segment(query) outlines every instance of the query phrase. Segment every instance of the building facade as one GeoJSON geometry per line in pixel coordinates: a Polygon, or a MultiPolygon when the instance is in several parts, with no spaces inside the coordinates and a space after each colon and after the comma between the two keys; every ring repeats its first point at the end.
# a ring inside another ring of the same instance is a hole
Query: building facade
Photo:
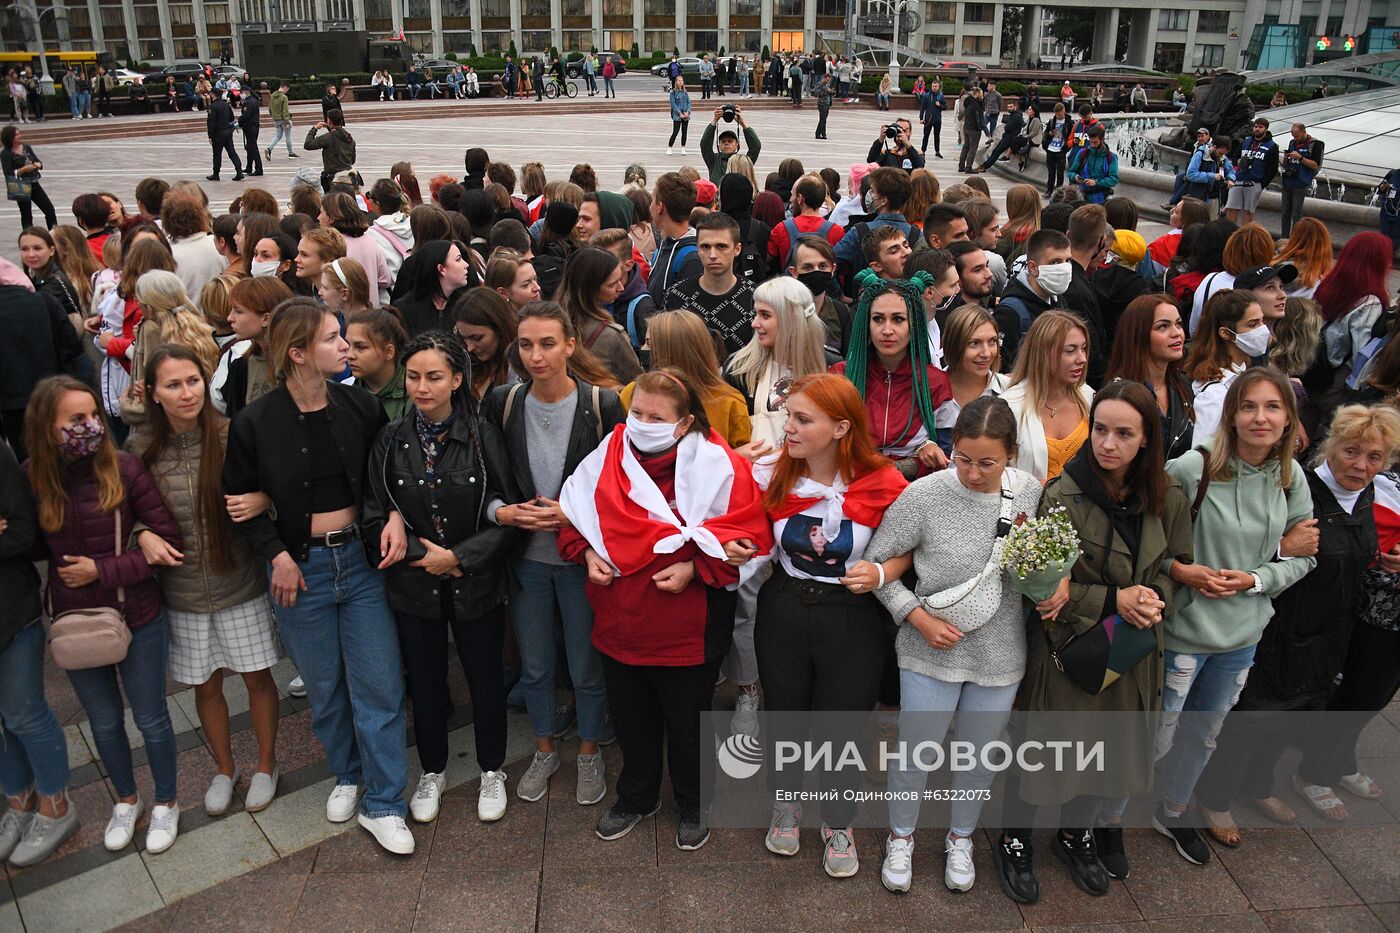
{"type": "MultiPolygon", "coordinates": [[[[502,52],[513,43],[519,51],[630,50],[749,53],[816,48],[846,32],[847,0],[14,0],[28,12],[8,15],[2,36],[6,50],[38,50],[31,23],[38,21],[45,49],[111,51],[119,61],[136,60],[156,64],[217,58],[227,48],[237,60],[245,33],[314,30],[362,30],[376,36],[402,33],[425,55],[502,52]]],[[[1350,54],[1394,48],[1400,29],[1400,0],[1155,0],[1150,6],[1123,5],[1107,0],[1049,0],[1035,5],[939,0],[849,0],[855,29],[934,58],[990,64],[1020,64],[1040,58],[1058,65],[1061,50],[1048,31],[1055,9],[1095,10],[1095,45],[1084,58],[1105,63],[1120,57],[1129,64],[1171,71],[1218,67],[1289,67],[1341,54],[1352,37],[1350,54]],[[1005,11],[1019,6],[1023,26],[1014,48],[1003,47],[1005,11]]]]}

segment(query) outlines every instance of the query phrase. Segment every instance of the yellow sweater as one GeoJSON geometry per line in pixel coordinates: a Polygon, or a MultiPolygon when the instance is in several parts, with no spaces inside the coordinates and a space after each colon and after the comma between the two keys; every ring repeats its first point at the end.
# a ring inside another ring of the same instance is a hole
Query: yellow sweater
{"type": "MultiPolygon", "coordinates": [[[[727,385],[717,392],[702,397],[705,410],[711,425],[726,441],[732,448],[747,444],[751,439],[751,425],[746,402],[739,391],[727,385]]],[[[620,392],[620,400],[625,409],[629,409],[636,383],[629,383],[620,392]]]]}

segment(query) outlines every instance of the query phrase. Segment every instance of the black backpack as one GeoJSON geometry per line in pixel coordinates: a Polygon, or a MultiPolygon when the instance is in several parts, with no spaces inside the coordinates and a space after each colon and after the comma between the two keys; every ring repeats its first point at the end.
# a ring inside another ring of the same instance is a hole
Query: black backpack
{"type": "Polygon", "coordinates": [[[734,272],[736,276],[749,282],[755,287],[769,277],[769,258],[767,252],[768,237],[771,232],[767,224],[750,219],[748,235],[742,239],[740,255],[735,258],[734,272]]]}

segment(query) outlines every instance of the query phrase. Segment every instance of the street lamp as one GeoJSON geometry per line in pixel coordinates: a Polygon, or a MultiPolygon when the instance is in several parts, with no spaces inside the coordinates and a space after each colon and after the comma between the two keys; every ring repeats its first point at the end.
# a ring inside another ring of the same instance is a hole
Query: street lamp
{"type": "Polygon", "coordinates": [[[34,0],[23,0],[23,2],[13,2],[5,8],[7,12],[19,12],[33,25],[35,39],[38,43],[41,74],[40,83],[41,93],[48,95],[53,93],[54,83],[49,71],[44,46],[41,23],[44,14],[53,15],[56,27],[59,23],[58,14],[53,7],[46,8],[41,12],[37,11],[34,5],[34,0]]]}

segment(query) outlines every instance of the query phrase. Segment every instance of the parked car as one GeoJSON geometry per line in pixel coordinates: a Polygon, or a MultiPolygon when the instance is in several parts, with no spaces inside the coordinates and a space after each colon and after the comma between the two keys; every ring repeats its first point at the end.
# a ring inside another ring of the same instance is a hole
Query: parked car
{"type": "MultiPolygon", "coordinates": [[[[601,76],[601,68],[608,58],[612,57],[618,76],[627,72],[626,60],[621,53],[613,52],[598,52],[599,76],[601,76]]],[[[567,62],[566,69],[568,77],[577,79],[582,77],[584,73],[583,60],[567,62]]]]}
{"type": "Polygon", "coordinates": [[[141,79],[142,83],[146,83],[146,77],[139,72],[124,68],[117,68],[112,70],[119,86],[128,86],[134,83],[137,78],[141,79]]]}
{"type": "Polygon", "coordinates": [[[437,75],[445,75],[461,63],[443,59],[434,59],[432,60],[426,60],[417,66],[420,72],[430,69],[437,75]]]}
{"type": "MultiPolygon", "coordinates": [[[[700,59],[694,56],[682,56],[677,59],[681,67],[683,76],[698,76],[699,71],[700,59]]],[[[668,73],[670,62],[669,58],[667,61],[651,67],[651,74],[658,77],[665,77],[668,73]]],[[[726,56],[721,58],[711,58],[717,68],[721,65],[727,65],[730,57],[726,56]]]]}

